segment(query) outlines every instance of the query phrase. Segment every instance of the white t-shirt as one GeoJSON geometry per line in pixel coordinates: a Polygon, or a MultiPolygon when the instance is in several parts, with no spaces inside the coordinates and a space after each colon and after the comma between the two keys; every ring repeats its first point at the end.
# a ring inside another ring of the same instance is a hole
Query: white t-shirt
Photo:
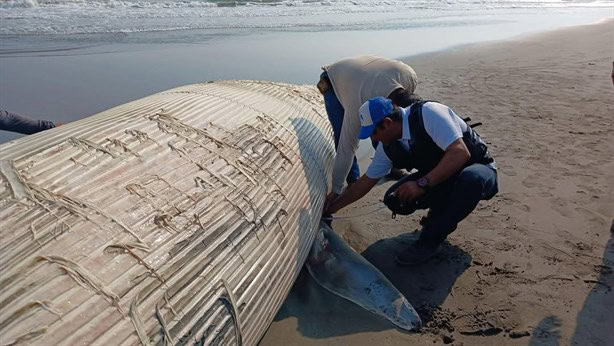
{"type": "MultiPolygon", "coordinates": [[[[467,125],[464,120],[457,115],[451,108],[442,104],[434,102],[427,102],[422,105],[423,124],[427,133],[438,147],[445,151],[450,144],[463,137],[463,133],[467,130],[467,125]]],[[[366,173],[369,178],[375,179],[379,179],[387,175],[393,167],[392,161],[388,157],[385,152],[381,141],[376,150],[374,158],[366,173]]],[[[408,149],[410,137],[409,124],[408,118],[411,106],[402,110],[403,130],[402,136],[399,140],[404,148],[408,149]]]]}

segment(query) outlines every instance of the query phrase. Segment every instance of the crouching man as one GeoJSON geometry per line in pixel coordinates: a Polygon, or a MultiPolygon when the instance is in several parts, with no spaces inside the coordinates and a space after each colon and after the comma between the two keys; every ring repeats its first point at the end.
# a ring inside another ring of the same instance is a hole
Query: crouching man
{"type": "Polygon", "coordinates": [[[467,217],[475,208],[480,200],[490,200],[498,191],[496,165],[489,153],[486,145],[472,128],[449,107],[433,101],[418,101],[406,108],[398,108],[390,100],[379,96],[366,101],[359,109],[361,125],[359,139],[370,138],[379,142],[374,158],[366,173],[335,200],[326,205],[324,212],[332,214],[363,197],[375,186],[379,179],[387,175],[392,168],[417,169],[415,173],[394,184],[385,194],[384,202],[394,213],[406,215],[418,209],[429,209],[419,240],[397,255],[395,259],[399,265],[409,265],[423,262],[434,256],[448,235],[456,229],[458,223],[467,217]]]}

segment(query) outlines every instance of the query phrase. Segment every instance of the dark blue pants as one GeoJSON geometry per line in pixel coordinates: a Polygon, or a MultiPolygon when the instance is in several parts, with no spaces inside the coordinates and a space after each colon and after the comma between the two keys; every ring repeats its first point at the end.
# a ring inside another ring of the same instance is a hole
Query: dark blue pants
{"type": "MultiPolygon", "coordinates": [[[[337,148],[339,143],[344,115],[344,109],[335,94],[332,88],[330,88],[324,95],[324,102],[328,117],[332,127],[334,135],[335,148],[337,148]]],[[[348,184],[355,182],[360,176],[360,172],[356,157],[354,157],[351,169],[346,179],[348,184]]]]}
{"type": "Polygon", "coordinates": [[[32,134],[49,129],[56,127],[53,122],[46,120],[37,120],[33,119],[14,113],[9,112],[4,110],[0,110],[0,130],[15,132],[23,134],[32,134]]]}
{"type": "MultiPolygon", "coordinates": [[[[443,242],[449,234],[456,230],[457,224],[468,216],[475,208],[480,200],[490,200],[498,191],[497,174],[495,170],[483,164],[473,164],[463,169],[456,175],[428,191],[415,202],[418,209],[429,209],[430,214],[422,232],[419,242],[424,246],[433,247],[443,242]]],[[[385,196],[393,192],[402,184],[411,180],[416,180],[423,175],[418,172],[402,179],[389,188],[385,196]]]]}

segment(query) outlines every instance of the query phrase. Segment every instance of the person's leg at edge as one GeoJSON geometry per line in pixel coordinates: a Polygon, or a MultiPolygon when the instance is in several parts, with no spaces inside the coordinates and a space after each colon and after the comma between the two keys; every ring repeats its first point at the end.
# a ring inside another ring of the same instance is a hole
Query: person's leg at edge
{"type": "MultiPolygon", "coordinates": [[[[343,125],[344,109],[335,94],[332,88],[331,88],[324,93],[324,102],[326,111],[333,130],[335,146],[335,150],[337,147],[339,142],[342,126],[343,125]]],[[[356,157],[354,157],[351,169],[346,179],[346,183],[350,184],[356,181],[360,176],[360,172],[356,157]]]]}
{"type": "Polygon", "coordinates": [[[498,192],[497,175],[496,171],[486,165],[474,164],[463,169],[451,183],[449,195],[445,196],[438,196],[439,201],[431,201],[431,208],[433,215],[429,217],[424,226],[419,240],[397,256],[397,262],[402,265],[416,264],[427,260],[437,253],[440,245],[456,228],[459,222],[466,218],[475,208],[480,200],[487,200],[491,198],[498,192]]]}
{"type": "Polygon", "coordinates": [[[9,131],[28,135],[32,134],[53,128],[60,125],[48,120],[38,120],[4,110],[0,110],[0,130],[9,131]]]}

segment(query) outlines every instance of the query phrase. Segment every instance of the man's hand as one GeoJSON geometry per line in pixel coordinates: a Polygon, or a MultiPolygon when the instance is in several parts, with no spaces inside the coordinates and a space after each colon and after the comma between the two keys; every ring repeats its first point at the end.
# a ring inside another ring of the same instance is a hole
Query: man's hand
{"type": "Polygon", "coordinates": [[[331,192],[327,195],[325,203],[324,212],[325,215],[329,215],[333,214],[356,201],[361,198],[373,188],[378,181],[378,179],[372,179],[365,175],[363,175],[354,183],[350,186],[340,195],[331,192]]]}
{"type": "Polygon", "coordinates": [[[333,192],[332,192],[328,194],[325,201],[323,212],[323,214],[333,214],[337,211],[336,210],[334,211],[330,210],[330,208],[332,204],[339,196],[339,195],[333,192]]]}
{"type": "Polygon", "coordinates": [[[417,185],[416,181],[409,181],[403,184],[402,184],[396,189],[395,194],[398,200],[406,203],[411,201],[423,195],[425,191],[417,185]]]}
{"type": "Polygon", "coordinates": [[[317,84],[316,86],[317,88],[323,96],[327,91],[328,91],[330,87],[327,81],[323,78],[321,78],[317,84]]]}

